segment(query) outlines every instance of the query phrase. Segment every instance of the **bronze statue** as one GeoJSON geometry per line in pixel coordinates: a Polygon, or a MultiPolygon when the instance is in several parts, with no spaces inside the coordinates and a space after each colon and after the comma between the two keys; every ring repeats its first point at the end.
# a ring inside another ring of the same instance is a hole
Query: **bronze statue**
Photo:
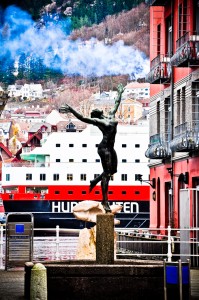
{"type": "Polygon", "coordinates": [[[98,146],[98,153],[101,159],[103,170],[102,174],[96,178],[90,181],[90,193],[97,184],[97,183],[101,181],[101,185],[102,193],[103,197],[102,204],[106,212],[111,212],[111,210],[108,201],[108,186],[111,175],[117,172],[117,155],[114,149],[115,138],[117,130],[117,126],[118,122],[115,119],[115,115],[117,111],[121,101],[122,94],[124,90],[122,84],[118,84],[118,95],[115,101],[114,108],[109,112],[107,117],[104,115],[102,110],[94,109],[91,113],[91,118],[82,116],[81,114],[76,111],[71,107],[69,105],[65,104],[60,107],[59,112],[64,113],[71,113],[80,120],[86,123],[91,124],[98,127],[101,131],[103,135],[103,139],[98,146]]]}

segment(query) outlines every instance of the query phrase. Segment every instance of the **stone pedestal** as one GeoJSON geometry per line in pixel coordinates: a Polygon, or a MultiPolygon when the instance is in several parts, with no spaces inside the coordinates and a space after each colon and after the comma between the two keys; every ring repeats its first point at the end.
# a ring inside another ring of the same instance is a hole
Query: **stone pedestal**
{"type": "Polygon", "coordinates": [[[96,263],[99,264],[103,264],[105,265],[114,263],[114,215],[110,213],[105,213],[107,214],[98,214],[97,216],[97,220],[96,241],[96,263]]]}

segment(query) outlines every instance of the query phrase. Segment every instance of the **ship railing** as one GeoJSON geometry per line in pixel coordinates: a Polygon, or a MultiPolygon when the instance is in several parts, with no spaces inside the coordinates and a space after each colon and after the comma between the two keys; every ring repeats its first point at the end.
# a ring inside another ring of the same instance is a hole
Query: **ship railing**
{"type": "MultiPolygon", "coordinates": [[[[192,267],[199,267],[199,228],[185,228],[187,229],[172,228],[169,226],[165,228],[115,228],[117,238],[116,239],[116,259],[148,259],[160,261],[166,260],[169,262],[180,260],[185,261],[189,259],[192,267]]],[[[33,261],[43,261],[47,260],[53,261],[72,260],[76,259],[76,255],[79,241],[79,233],[81,229],[66,229],[56,226],[56,228],[34,228],[34,238],[33,261]]],[[[5,225],[0,225],[0,269],[3,269],[5,265],[5,249],[6,245],[5,240],[5,225]]]]}

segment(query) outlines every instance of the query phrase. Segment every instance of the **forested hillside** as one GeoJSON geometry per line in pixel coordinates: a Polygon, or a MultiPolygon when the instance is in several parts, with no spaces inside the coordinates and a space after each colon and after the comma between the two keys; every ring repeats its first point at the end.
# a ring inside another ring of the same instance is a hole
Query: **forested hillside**
{"type": "Polygon", "coordinates": [[[4,9],[11,5],[15,5],[28,12],[31,14],[34,20],[38,20],[44,10],[51,13],[60,12],[64,15],[71,15],[73,20],[74,28],[79,28],[83,25],[91,25],[94,23],[98,24],[105,19],[106,16],[109,15],[117,14],[123,11],[127,11],[137,6],[141,3],[146,1],[140,0],[103,0],[53,0],[55,1],[45,0],[1,0],[0,6],[4,9]]]}

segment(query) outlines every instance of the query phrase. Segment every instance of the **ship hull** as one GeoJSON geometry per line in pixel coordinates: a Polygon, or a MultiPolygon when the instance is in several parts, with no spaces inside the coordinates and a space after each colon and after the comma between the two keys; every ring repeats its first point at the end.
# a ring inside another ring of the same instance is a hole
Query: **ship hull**
{"type": "MultiPolygon", "coordinates": [[[[92,223],[86,222],[78,220],[75,218],[72,212],[73,207],[80,201],[67,201],[47,200],[39,201],[31,200],[25,201],[19,200],[15,201],[11,200],[5,200],[4,205],[6,214],[11,213],[32,213],[34,217],[34,228],[54,228],[58,225],[62,228],[77,229],[88,228],[94,225],[92,223]]],[[[138,202],[130,201],[126,202],[122,201],[109,201],[110,205],[113,204],[119,204],[123,206],[122,212],[115,215],[116,218],[120,220],[120,224],[116,227],[127,228],[147,228],[149,225],[149,201],[144,201],[138,202]]]]}

